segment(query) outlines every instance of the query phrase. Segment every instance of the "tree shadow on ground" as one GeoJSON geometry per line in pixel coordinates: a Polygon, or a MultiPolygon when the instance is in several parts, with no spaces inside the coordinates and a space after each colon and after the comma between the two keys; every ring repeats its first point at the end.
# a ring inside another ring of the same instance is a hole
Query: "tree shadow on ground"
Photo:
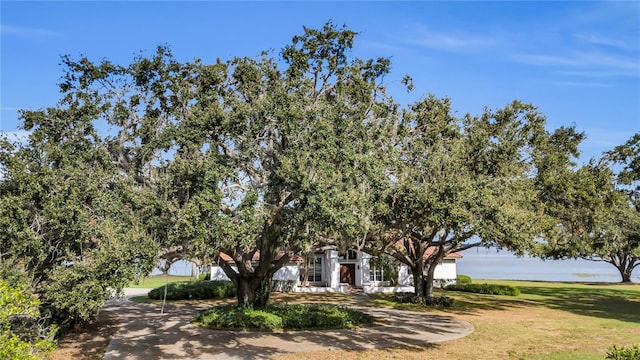
{"type": "Polygon", "coordinates": [[[569,283],[565,286],[557,283],[547,286],[542,282],[538,285],[517,285],[523,295],[513,297],[459,292],[453,291],[438,291],[437,296],[447,296],[455,298],[454,306],[450,308],[434,307],[436,308],[410,304],[401,304],[393,302],[393,295],[387,294],[374,294],[370,302],[371,306],[385,306],[397,309],[408,309],[427,312],[437,310],[456,315],[479,315],[481,311],[499,311],[522,308],[543,306],[552,309],[570,312],[575,314],[616,320],[638,324],[640,320],[640,286],[634,284],[627,287],[609,286],[601,283],[591,284],[581,284],[569,283]]]}
{"type": "Polygon", "coordinates": [[[114,334],[117,332],[121,324],[116,314],[102,310],[95,321],[84,325],[64,334],[58,344],[58,349],[48,358],[52,360],[66,360],[71,358],[81,360],[89,360],[100,359],[104,356],[105,350],[114,334]]]}
{"type": "Polygon", "coordinates": [[[458,292],[447,291],[439,292],[436,296],[446,296],[455,298],[453,307],[429,306],[407,303],[401,303],[393,302],[393,294],[374,294],[369,302],[365,302],[364,305],[373,306],[380,306],[387,307],[398,310],[407,310],[423,312],[444,311],[442,312],[458,315],[477,315],[479,310],[506,310],[514,308],[520,308],[528,305],[527,301],[516,297],[498,296],[458,292]]]}
{"type": "Polygon", "coordinates": [[[629,290],[619,289],[608,289],[601,284],[576,287],[572,286],[561,287],[549,286],[518,286],[523,293],[541,296],[532,303],[550,308],[587,316],[611,319],[638,324],[640,320],[640,285],[629,285],[629,290]]]}
{"type": "Polygon", "coordinates": [[[464,336],[474,330],[471,325],[449,317],[423,313],[371,308],[357,308],[384,320],[387,325],[351,330],[260,332],[220,331],[205,329],[190,323],[191,319],[207,307],[186,305],[170,305],[165,307],[165,314],[160,315],[158,304],[138,304],[127,302],[119,305],[124,328],[117,335],[104,359],[136,358],[135,354],[141,353],[150,358],[196,358],[204,354],[209,358],[268,358],[280,354],[334,349],[339,350],[351,350],[393,348],[421,351],[432,342],[464,336]]]}

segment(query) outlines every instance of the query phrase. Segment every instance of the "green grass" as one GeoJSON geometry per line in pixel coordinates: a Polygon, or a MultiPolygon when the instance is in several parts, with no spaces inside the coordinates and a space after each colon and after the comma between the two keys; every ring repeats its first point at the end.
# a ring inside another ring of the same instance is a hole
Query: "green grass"
{"type": "Polygon", "coordinates": [[[196,280],[198,281],[180,282],[169,283],[153,289],[148,293],[148,297],[158,300],[166,298],[168,300],[194,300],[219,299],[235,297],[237,292],[236,287],[231,281],[222,281],[196,280]]]}
{"type": "Polygon", "coordinates": [[[167,276],[163,275],[156,275],[152,276],[145,277],[134,282],[129,285],[129,287],[134,288],[156,288],[165,285],[168,281],[169,283],[176,282],[182,282],[191,281],[195,279],[190,276],[181,276],[171,275],[167,276]]]}
{"type": "Polygon", "coordinates": [[[564,311],[586,316],[628,322],[640,325],[640,285],[634,284],[624,285],[620,284],[596,283],[589,284],[583,283],[563,283],[541,282],[509,281],[486,280],[487,283],[502,285],[511,285],[519,288],[525,299],[534,301],[539,305],[552,309],[564,311]]]}
{"type": "MultiPolygon", "coordinates": [[[[392,354],[397,358],[410,359],[436,358],[445,359],[471,358],[476,359],[547,359],[558,360],[585,359],[604,359],[607,351],[612,345],[627,346],[640,343],[640,284],[570,283],[488,280],[474,279],[474,282],[484,282],[497,285],[516,286],[522,293],[517,297],[445,291],[436,290],[436,296],[444,294],[456,299],[452,308],[429,308],[418,305],[395,303],[390,294],[372,294],[370,305],[431,312],[452,316],[472,323],[475,328],[474,333],[462,339],[415,351],[396,351],[392,354]]],[[[365,351],[357,354],[359,359],[379,359],[390,355],[381,351],[365,351]]],[[[321,359],[328,354],[319,353],[307,359],[321,359]]],[[[346,354],[333,353],[334,358],[347,357],[346,354]]]]}
{"type": "MultiPolygon", "coordinates": [[[[385,358],[408,359],[499,359],[604,360],[607,351],[612,345],[627,346],[640,343],[640,284],[576,283],[489,280],[473,279],[477,282],[517,287],[522,293],[517,297],[436,290],[436,296],[445,295],[456,299],[452,308],[436,308],[413,304],[401,304],[394,302],[392,294],[370,294],[368,305],[437,313],[441,315],[447,315],[470,322],[476,328],[473,333],[464,338],[431,346],[389,350],[323,351],[305,354],[305,359],[380,359],[385,358]]],[[[348,294],[334,293],[311,294],[295,293],[273,293],[272,303],[337,303],[352,299],[348,294]]],[[[297,359],[301,354],[277,356],[282,359],[297,359]]],[[[182,277],[185,281],[191,278],[182,277]]]]}
{"type": "Polygon", "coordinates": [[[163,301],[162,300],[158,300],[152,299],[147,296],[133,296],[129,298],[129,300],[137,303],[154,304],[162,304],[163,301]]]}

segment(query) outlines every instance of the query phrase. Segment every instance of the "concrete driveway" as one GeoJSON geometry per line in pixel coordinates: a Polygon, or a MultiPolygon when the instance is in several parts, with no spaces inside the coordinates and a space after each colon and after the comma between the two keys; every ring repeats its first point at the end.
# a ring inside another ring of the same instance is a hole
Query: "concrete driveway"
{"type": "MultiPolygon", "coordinates": [[[[450,317],[424,313],[377,308],[360,307],[355,304],[349,306],[385,320],[388,325],[363,328],[354,330],[263,332],[218,331],[201,328],[190,323],[197,312],[204,310],[211,305],[169,305],[165,307],[165,314],[160,314],[161,306],[156,304],[143,304],[132,302],[126,298],[118,300],[109,300],[104,309],[118,314],[122,325],[111,341],[104,356],[104,360],[127,359],[260,359],[269,358],[279,354],[336,349],[369,349],[374,348],[407,347],[445,341],[463,337],[473,332],[473,325],[450,317]]],[[[126,289],[126,297],[146,294],[149,289],[126,289]]]]}

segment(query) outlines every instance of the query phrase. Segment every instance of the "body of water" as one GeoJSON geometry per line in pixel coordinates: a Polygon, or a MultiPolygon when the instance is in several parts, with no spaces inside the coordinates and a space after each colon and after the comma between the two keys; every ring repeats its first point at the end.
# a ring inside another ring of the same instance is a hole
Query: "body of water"
{"type": "MultiPolygon", "coordinates": [[[[528,257],[518,257],[509,251],[480,247],[466,250],[460,253],[464,257],[457,260],[457,273],[469,276],[473,279],[533,280],[538,281],[566,281],[589,282],[618,282],[622,279],[617,269],[608,263],[583,260],[544,260],[528,257]]],[[[191,276],[192,272],[191,263],[184,261],[178,261],[171,266],[169,273],[173,275],[191,276]]],[[[632,282],[640,283],[640,268],[637,268],[632,275],[632,282]]],[[[156,275],[162,273],[156,269],[151,274],[156,275]]]]}
{"type": "MultiPolygon", "coordinates": [[[[171,275],[182,276],[193,276],[192,270],[193,272],[192,263],[184,260],[180,260],[173,263],[169,269],[168,273],[171,275]]],[[[150,275],[154,276],[162,274],[162,273],[158,268],[154,268],[150,275]]]]}
{"type": "MultiPolygon", "coordinates": [[[[542,260],[538,258],[526,257],[518,257],[509,251],[480,247],[466,250],[459,253],[464,257],[457,260],[457,274],[464,274],[476,279],[530,280],[545,281],[607,282],[621,282],[621,276],[613,265],[607,263],[579,259],[563,260],[542,260]]],[[[640,283],[640,268],[636,268],[632,275],[632,282],[640,283]]]]}

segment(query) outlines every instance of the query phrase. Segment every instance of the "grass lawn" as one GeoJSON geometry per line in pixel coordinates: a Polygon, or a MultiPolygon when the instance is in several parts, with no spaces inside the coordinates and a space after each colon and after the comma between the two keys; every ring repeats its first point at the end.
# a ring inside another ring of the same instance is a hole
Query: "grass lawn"
{"type": "MultiPolygon", "coordinates": [[[[473,323],[475,332],[464,338],[431,346],[359,351],[327,351],[279,356],[278,359],[415,359],[604,359],[607,349],[614,344],[624,346],[640,343],[640,284],[622,285],[505,281],[489,281],[473,280],[477,283],[484,282],[517,286],[523,293],[517,297],[473,294],[447,291],[442,293],[457,300],[453,308],[436,310],[437,314],[448,315],[473,323]]],[[[423,311],[420,307],[413,305],[397,305],[390,301],[391,295],[372,295],[371,306],[395,306],[399,308],[423,311]]]]}
{"type": "Polygon", "coordinates": [[[129,287],[134,288],[154,288],[158,287],[163,286],[168,282],[180,282],[196,280],[190,276],[181,276],[171,275],[167,276],[163,275],[155,275],[151,276],[145,277],[129,285],[129,287]]]}
{"type": "MultiPolygon", "coordinates": [[[[479,280],[474,280],[475,284],[483,282],[516,286],[523,292],[519,297],[486,295],[439,290],[438,294],[455,298],[456,302],[452,308],[436,309],[407,304],[395,304],[390,294],[370,294],[370,305],[431,312],[441,315],[447,315],[467,321],[474,325],[475,331],[467,337],[443,343],[421,346],[408,346],[401,349],[390,349],[347,351],[336,350],[290,354],[275,357],[280,360],[293,359],[320,359],[324,360],[371,359],[530,359],[538,360],[549,359],[603,360],[610,345],[627,346],[640,343],[640,284],[621,285],[615,284],[592,284],[479,280]]],[[[339,293],[272,293],[272,303],[338,303],[350,300],[351,295],[339,293]]],[[[86,346],[99,348],[104,336],[98,331],[89,330],[82,338],[71,338],[58,349],[52,359],[80,358],[68,354],[87,355],[86,346]]],[[[139,287],[163,286],[166,280],[162,275],[146,279],[139,287]]],[[[235,299],[205,301],[212,306],[235,303],[235,299]]],[[[170,277],[168,281],[189,281],[190,277],[170,277]]],[[[88,359],[101,359],[102,353],[81,358],[88,359]]],[[[173,304],[187,303],[193,305],[193,301],[178,301],[173,304]]],[[[148,301],[147,297],[142,297],[137,301],[148,301]]],[[[109,323],[101,328],[110,329],[109,323]]]]}

